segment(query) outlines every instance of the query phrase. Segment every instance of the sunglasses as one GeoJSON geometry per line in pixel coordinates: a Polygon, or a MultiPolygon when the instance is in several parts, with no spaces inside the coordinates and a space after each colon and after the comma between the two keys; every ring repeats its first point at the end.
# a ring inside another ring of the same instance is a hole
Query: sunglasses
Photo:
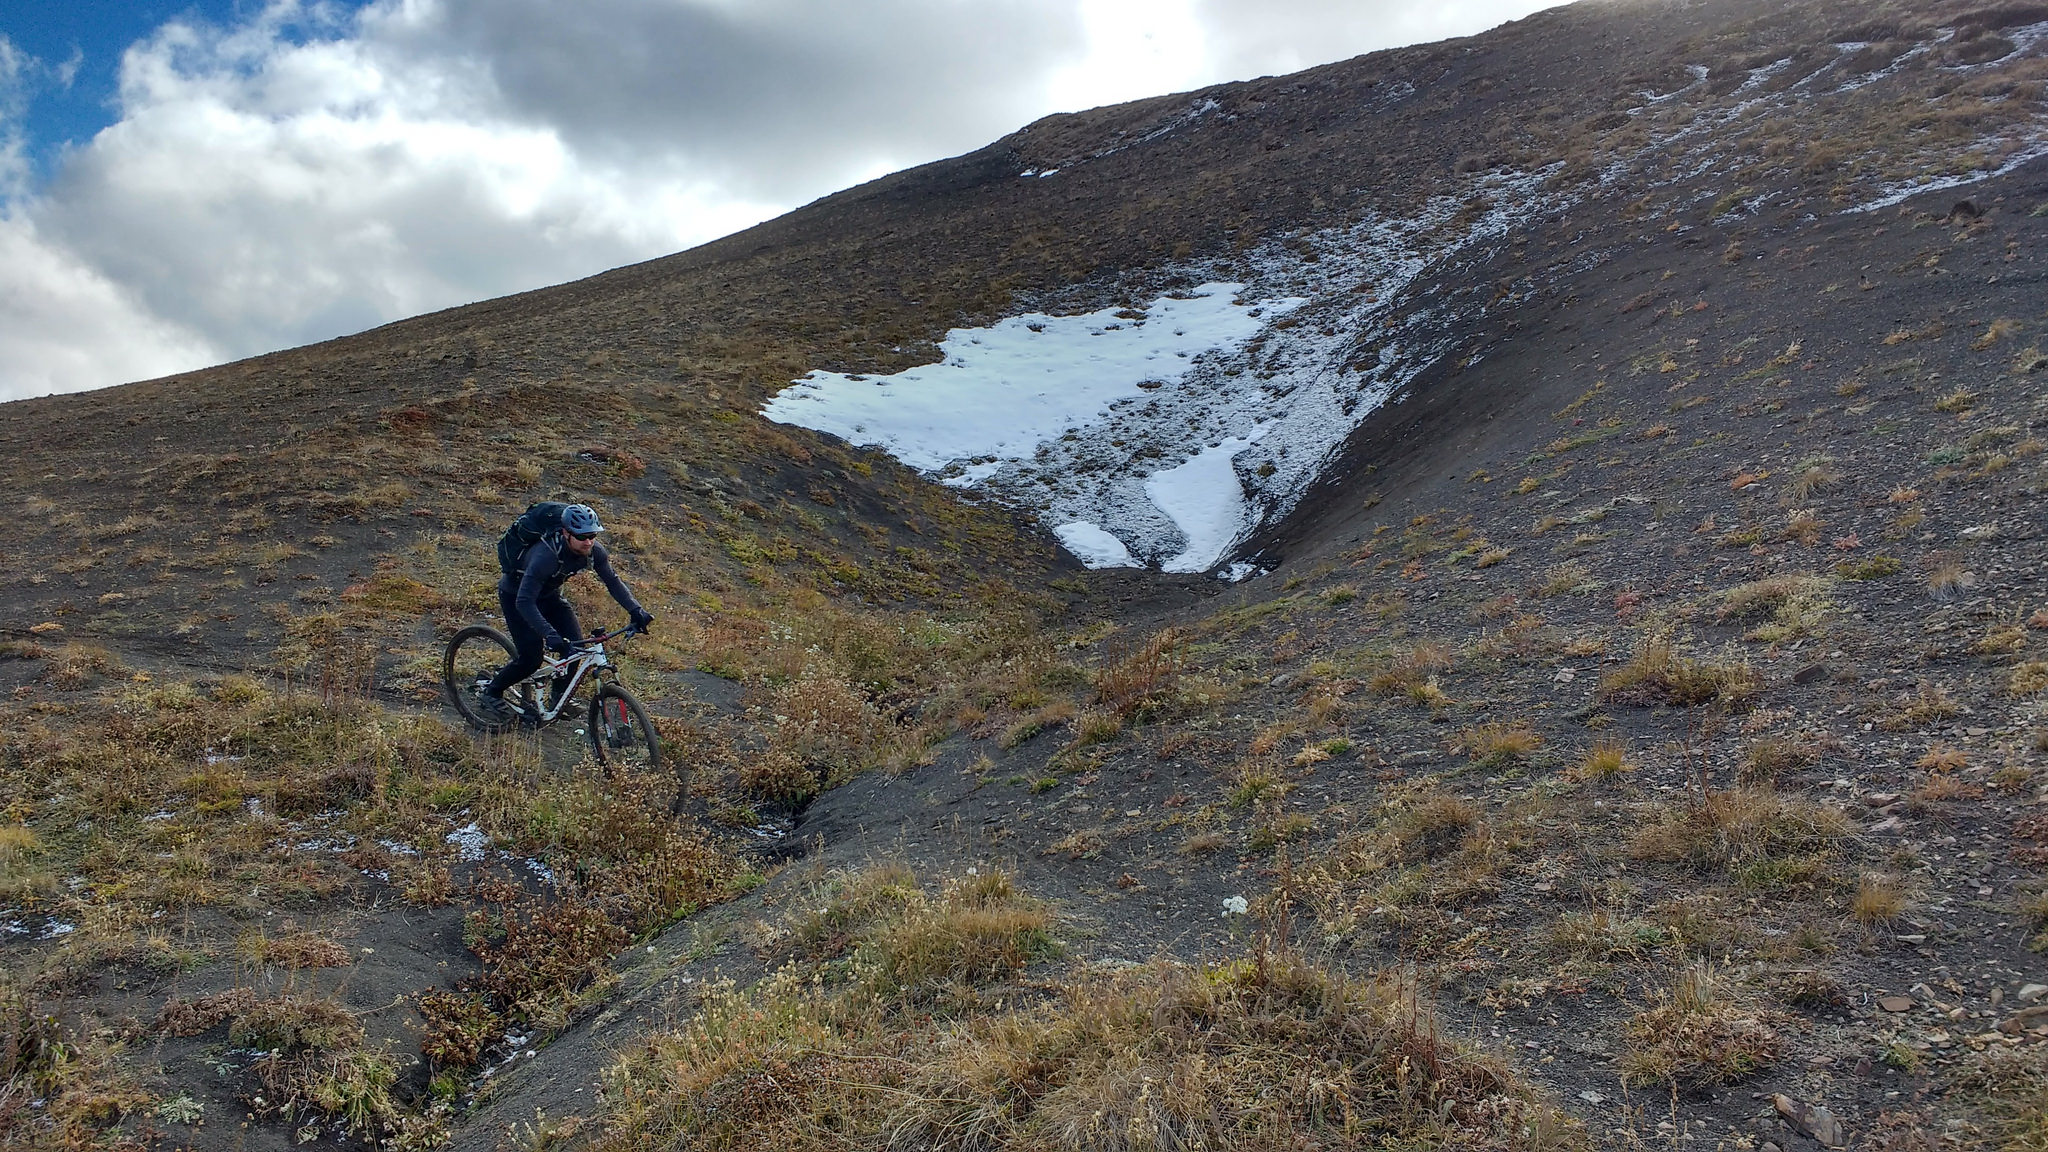
{"type": "Polygon", "coordinates": [[[596,535],[595,533],[587,534],[582,534],[570,533],[571,538],[580,542],[584,542],[594,540],[596,535]]]}

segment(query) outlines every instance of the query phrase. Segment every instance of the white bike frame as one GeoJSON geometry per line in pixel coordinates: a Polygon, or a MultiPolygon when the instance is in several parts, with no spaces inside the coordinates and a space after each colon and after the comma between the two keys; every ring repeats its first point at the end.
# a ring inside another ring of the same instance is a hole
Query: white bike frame
{"type": "Polygon", "coordinates": [[[621,632],[588,641],[577,651],[568,656],[547,658],[536,672],[521,682],[519,686],[532,686],[539,723],[551,723],[561,715],[585,679],[599,670],[614,667],[604,647],[605,641],[622,637],[628,633],[621,632]],[[570,678],[552,704],[548,703],[549,690],[557,675],[566,675],[570,678]]]}

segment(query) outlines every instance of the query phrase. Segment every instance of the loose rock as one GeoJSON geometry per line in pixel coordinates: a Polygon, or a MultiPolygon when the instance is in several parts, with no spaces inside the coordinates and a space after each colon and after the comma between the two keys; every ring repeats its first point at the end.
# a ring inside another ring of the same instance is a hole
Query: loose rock
{"type": "Polygon", "coordinates": [[[1782,1094],[1775,1094],[1772,1100],[1779,1114],[1797,1130],[1829,1148],[1843,1147],[1846,1142],[1842,1125],[1824,1105],[1811,1105],[1796,1101],[1782,1094]]]}

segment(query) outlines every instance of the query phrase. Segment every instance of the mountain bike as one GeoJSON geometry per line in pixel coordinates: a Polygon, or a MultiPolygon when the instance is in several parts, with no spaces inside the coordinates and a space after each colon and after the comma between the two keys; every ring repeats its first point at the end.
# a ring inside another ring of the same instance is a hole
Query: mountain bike
{"type": "MultiPolygon", "coordinates": [[[[508,720],[494,714],[478,699],[500,668],[511,660],[516,648],[503,632],[489,625],[472,625],[459,630],[447,643],[443,663],[444,685],[454,707],[473,728],[493,734],[524,727],[541,729],[574,712],[577,692],[587,681],[597,685],[587,704],[583,733],[607,778],[618,782],[631,775],[660,776],[666,769],[655,724],[639,699],[619,681],[619,672],[606,646],[640,635],[643,630],[629,627],[613,632],[599,631],[566,656],[548,656],[533,674],[505,690],[504,699],[515,714],[508,720]]],[[[681,811],[688,793],[688,768],[679,761],[666,768],[674,774],[675,797],[670,806],[672,813],[681,811]]]]}

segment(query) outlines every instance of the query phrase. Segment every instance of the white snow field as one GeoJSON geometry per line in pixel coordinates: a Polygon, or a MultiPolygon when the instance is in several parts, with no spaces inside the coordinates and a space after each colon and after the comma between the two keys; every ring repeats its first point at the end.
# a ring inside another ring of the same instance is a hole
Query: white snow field
{"type": "Polygon", "coordinates": [[[987,329],[953,329],[942,345],[942,361],[883,376],[813,372],[772,398],[763,411],[769,418],[833,433],[857,444],[880,446],[910,466],[932,473],[966,462],[948,481],[964,487],[987,479],[1004,461],[1030,458],[1040,443],[1058,437],[1121,399],[1142,398],[1147,390],[1178,381],[1203,352],[1239,345],[1259,330],[1258,311],[1233,302],[1240,284],[1209,283],[1182,298],[1161,297],[1143,314],[1113,308],[1067,318],[1034,313],[1008,318],[987,329]]]}
{"type": "MultiPolygon", "coordinates": [[[[1169,571],[1201,571],[1213,565],[1246,528],[1245,500],[1230,457],[1260,435],[1218,438],[1206,446],[1189,434],[1188,446],[1160,457],[1165,465],[1137,470],[1150,504],[1142,525],[1095,499],[1072,499],[1060,446],[1095,440],[1126,411],[1178,413],[1189,401],[1228,389],[1185,387],[1191,373],[1212,357],[1236,355],[1271,319],[1303,303],[1298,298],[1246,303],[1236,298],[1244,285],[1211,281],[1183,294],[1161,296],[1143,310],[1111,308],[1064,318],[1035,312],[1010,318],[986,329],[953,329],[941,346],[942,361],[885,376],[814,372],[773,397],[762,411],[772,419],[833,433],[857,444],[879,446],[906,463],[960,487],[990,487],[1033,508],[1056,511],[1054,532],[1071,552],[1091,567],[1134,566],[1156,559],[1169,571]],[[1046,480],[1035,494],[1023,477],[1040,475],[1046,480]]],[[[1145,423],[1198,424],[1173,418],[1145,423]]]]}

